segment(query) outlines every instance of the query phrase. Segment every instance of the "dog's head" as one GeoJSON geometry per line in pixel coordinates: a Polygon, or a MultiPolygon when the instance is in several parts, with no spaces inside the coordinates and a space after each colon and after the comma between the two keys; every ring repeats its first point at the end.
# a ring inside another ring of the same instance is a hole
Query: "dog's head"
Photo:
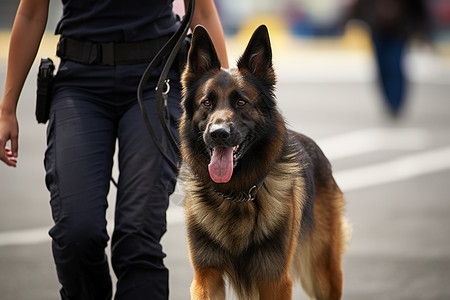
{"type": "Polygon", "coordinates": [[[284,138],[284,122],[277,111],[274,93],[276,79],[272,64],[272,54],[268,32],[266,26],[262,25],[254,33],[245,51],[238,61],[236,69],[223,70],[212,42],[205,28],[198,26],[194,31],[186,68],[182,76],[183,92],[183,115],[180,128],[183,158],[198,175],[210,178],[216,183],[239,182],[239,172],[245,170],[246,176],[260,177],[268,162],[275,154],[274,144],[279,148],[278,140],[284,138]]]}

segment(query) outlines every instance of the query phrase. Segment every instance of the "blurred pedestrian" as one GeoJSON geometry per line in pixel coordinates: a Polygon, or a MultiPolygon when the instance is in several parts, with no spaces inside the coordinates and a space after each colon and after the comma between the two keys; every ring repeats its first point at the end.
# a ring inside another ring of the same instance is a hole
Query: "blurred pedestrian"
{"type": "MultiPolygon", "coordinates": [[[[55,32],[61,35],[57,54],[62,59],[53,83],[50,115],[47,131],[47,149],[45,155],[46,183],[51,195],[50,203],[55,224],[50,231],[53,254],[60,283],[62,299],[112,299],[112,285],[105,248],[109,239],[106,228],[107,197],[116,141],[119,145],[119,178],[116,205],[115,226],[112,238],[112,265],[118,279],[115,299],[168,299],[168,271],[163,262],[164,255],[160,240],[166,229],[166,214],[169,196],[175,188],[176,175],[156,148],[145,127],[136,98],[136,91],[140,79],[151,59],[182,23],[172,10],[172,0],[125,0],[63,0],[63,13],[55,32]]],[[[27,75],[36,56],[48,17],[49,0],[21,0],[12,30],[4,94],[0,103],[0,160],[12,167],[17,166],[18,148],[18,126],[16,110],[20,93],[27,75]]],[[[223,67],[228,66],[223,33],[213,0],[197,0],[191,27],[201,23],[209,30],[219,54],[223,67]]],[[[171,129],[177,137],[176,125],[180,114],[180,66],[175,64],[169,74],[171,88],[168,97],[171,129]]],[[[165,146],[167,139],[163,134],[155,108],[154,90],[159,74],[154,72],[146,89],[144,101],[160,141],[165,146]]],[[[168,145],[167,154],[176,161],[176,153],[168,145]]]]}
{"type": "Polygon", "coordinates": [[[405,76],[404,63],[404,55],[408,44],[414,36],[418,36],[426,40],[429,36],[429,21],[427,12],[427,8],[423,0],[357,0],[352,12],[352,17],[365,21],[369,27],[378,69],[379,81],[381,88],[388,110],[393,117],[397,117],[400,114],[405,103],[407,88],[407,76],[405,76]]]}

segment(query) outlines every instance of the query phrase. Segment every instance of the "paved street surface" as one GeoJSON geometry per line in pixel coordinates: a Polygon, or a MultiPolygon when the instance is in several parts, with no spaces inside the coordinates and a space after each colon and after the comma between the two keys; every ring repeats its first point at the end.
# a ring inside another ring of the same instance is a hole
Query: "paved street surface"
{"type": "MultiPolygon", "coordinates": [[[[353,238],[344,259],[344,299],[421,299],[450,299],[450,78],[450,61],[448,56],[436,56],[427,50],[417,51],[408,56],[411,81],[408,103],[405,113],[398,121],[391,120],[385,113],[375,81],[372,59],[369,52],[330,50],[326,45],[316,46],[297,44],[287,50],[274,50],[275,64],[279,77],[277,92],[278,100],[289,126],[315,139],[332,162],[336,179],[347,199],[346,214],[354,229],[353,238]]],[[[0,300],[57,300],[59,288],[51,254],[50,241],[47,232],[51,225],[51,218],[47,192],[44,186],[43,155],[45,148],[45,126],[37,125],[34,120],[35,82],[36,64],[24,90],[19,108],[20,128],[19,166],[14,170],[0,164],[0,300]]],[[[171,300],[189,299],[189,286],[193,274],[187,255],[181,191],[172,196],[168,216],[168,231],[163,241],[170,273],[171,300]]],[[[4,58],[0,63],[0,84],[2,93],[6,68],[4,58]]],[[[233,62],[243,47],[235,45],[229,48],[233,62]]],[[[113,214],[115,188],[111,187],[109,219],[113,214]]],[[[307,299],[297,284],[295,291],[295,299],[307,299]]]]}

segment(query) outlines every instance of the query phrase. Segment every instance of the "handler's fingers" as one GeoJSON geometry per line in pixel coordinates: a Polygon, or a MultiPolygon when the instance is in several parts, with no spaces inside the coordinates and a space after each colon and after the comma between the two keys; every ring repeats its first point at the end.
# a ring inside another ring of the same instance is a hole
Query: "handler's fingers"
{"type": "Polygon", "coordinates": [[[6,153],[8,157],[10,163],[15,167],[17,164],[17,155],[15,154],[11,151],[10,151],[6,153]]]}
{"type": "Polygon", "coordinates": [[[2,161],[9,166],[16,167],[17,165],[17,155],[14,155],[13,151],[8,147],[4,147],[6,148],[0,148],[0,160],[2,161]]]}

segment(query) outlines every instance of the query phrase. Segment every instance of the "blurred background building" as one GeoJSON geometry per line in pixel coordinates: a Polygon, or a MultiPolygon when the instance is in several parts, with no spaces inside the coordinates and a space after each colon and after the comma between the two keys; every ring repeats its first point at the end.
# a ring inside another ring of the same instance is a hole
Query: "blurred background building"
{"type": "MultiPolygon", "coordinates": [[[[308,81],[325,80],[338,80],[375,81],[377,76],[373,47],[368,24],[353,16],[353,9],[358,1],[378,3],[382,0],[214,0],[218,9],[226,36],[230,63],[233,65],[254,29],[259,25],[264,23],[268,26],[274,52],[274,60],[279,80],[289,80],[294,77],[298,80],[308,81]]],[[[413,81],[418,80],[448,82],[447,75],[450,71],[450,0],[424,0],[428,17],[429,29],[427,39],[428,44],[413,41],[405,59],[407,77],[413,81]]],[[[9,36],[19,1],[15,0],[2,0],[0,6],[0,58],[5,59],[7,55],[9,36]]],[[[53,58],[55,62],[59,61],[54,54],[58,38],[52,34],[61,13],[61,0],[51,0],[47,31],[42,42],[39,55],[53,58]]],[[[184,14],[184,0],[174,0],[175,11],[180,15],[184,14]]],[[[398,0],[408,3],[409,0],[398,0]]]]}
{"type": "MultiPolygon", "coordinates": [[[[233,35],[246,26],[253,23],[257,20],[269,16],[272,20],[276,20],[291,33],[296,36],[305,37],[336,36],[344,35],[348,12],[358,0],[281,0],[277,1],[265,0],[215,0],[220,13],[225,31],[229,35],[233,35]]],[[[450,0],[425,0],[429,12],[434,34],[433,39],[437,40],[450,39],[450,0]]]]}
{"type": "MultiPolygon", "coordinates": [[[[345,15],[357,0],[280,0],[276,1],[270,0],[215,0],[227,36],[232,36],[237,34],[248,26],[262,22],[271,22],[276,23],[277,28],[283,28],[295,36],[304,37],[340,36],[344,34],[346,21],[345,15]]],[[[433,39],[437,41],[450,40],[450,0],[425,0],[429,11],[433,27],[433,39]]],[[[7,29],[11,28],[19,1],[15,0],[2,0],[0,12],[0,29],[7,29]]],[[[48,29],[52,31],[60,15],[61,9],[61,1],[51,0],[48,29]]],[[[181,4],[183,0],[175,0],[176,5],[181,4]]]]}

